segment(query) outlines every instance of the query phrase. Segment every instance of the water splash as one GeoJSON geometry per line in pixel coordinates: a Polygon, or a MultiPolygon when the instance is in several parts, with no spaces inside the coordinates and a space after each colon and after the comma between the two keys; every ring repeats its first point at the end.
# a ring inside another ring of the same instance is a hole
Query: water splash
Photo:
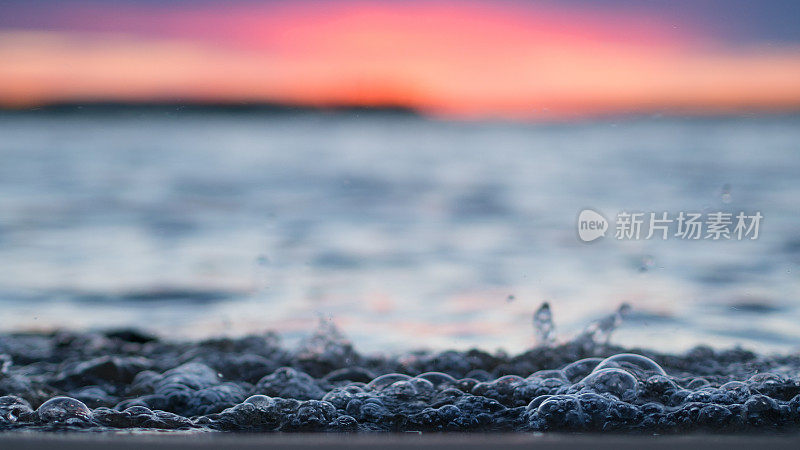
{"type": "Polygon", "coordinates": [[[555,328],[549,302],[544,302],[534,314],[533,317],[533,325],[539,345],[544,346],[551,346],[555,340],[555,328]]]}
{"type": "Polygon", "coordinates": [[[585,343],[593,346],[599,344],[608,345],[612,334],[622,323],[624,318],[631,311],[631,306],[627,303],[622,303],[615,312],[597,320],[589,324],[584,330],[576,339],[576,341],[585,343]]]}
{"type": "Polygon", "coordinates": [[[339,361],[354,361],[356,354],[351,342],[339,329],[334,323],[332,318],[320,316],[317,327],[313,333],[301,342],[296,352],[297,358],[301,360],[320,362],[328,364],[335,364],[339,361]]]}
{"type": "MultiPolygon", "coordinates": [[[[590,349],[598,345],[608,345],[612,334],[622,324],[624,317],[631,311],[631,306],[627,303],[623,303],[612,313],[594,321],[587,326],[578,336],[574,338],[574,342],[582,344],[584,348],[590,349]]],[[[537,340],[537,344],[544,347],[549,347],[553,345],[555,341],[555,326],[551,309],[548,302],[544,302],[533,314],[533,327],[537,340]]]]}

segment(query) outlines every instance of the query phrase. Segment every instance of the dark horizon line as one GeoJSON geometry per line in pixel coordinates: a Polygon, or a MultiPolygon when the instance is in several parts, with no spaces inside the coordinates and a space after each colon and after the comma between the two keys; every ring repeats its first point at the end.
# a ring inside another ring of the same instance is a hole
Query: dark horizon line
{"type": "Polygon", "coordinates": [[[178,113],[182,112],[201,113],[240,113],[299,114],[319,112],[344,113],[373,113],[418,116],[423,115],[417,110],[408,106],[387,104],[374,106],[354,104],[307,105],[301,104],[261,101],[254,102],[194,101],[120,101],[91,100],[87,101],[61,101],[26,107],[12,107],[0,105],[0,112],[72,114],[103,113],[126,113],[130,112],[153,113],[178,113]]]}
{"type": "MultiPolygon", "coordinates": [[[[0,115],[15,114],[75,115],[160,114],[173,115],[185,113],[194,114],[273,115],[277,116],[288,115],[322,114],[349,115],[365,114],[380,116],[437,119],[435,115],[431,115],[410,106],[390,104],[374,105],[352,104],[328,104],[314,105],[265,101],[186,101],[170,100],[158,101],[75,100],[71,101],[59,101],[24,107],[14,107],[0,104],[0,115]]],[[[550,117],[534,117],[529,119],[505,118],[492,115],[483,119],[466,119],[466,121],[484,120],[488,121],[539,122],[548,123],[611,121],[647,118],[714,120],[719,119],[758,118],[800,118],[800,105],[796,108],[765,110],[760,108],[735,110],[724,112],[680,111],[667,108],[663,110],[649,110],[611,111],[604,113],[557,115],[550,117]]],[[[458,117],[450,119],[459,121],[458,117]]]]}

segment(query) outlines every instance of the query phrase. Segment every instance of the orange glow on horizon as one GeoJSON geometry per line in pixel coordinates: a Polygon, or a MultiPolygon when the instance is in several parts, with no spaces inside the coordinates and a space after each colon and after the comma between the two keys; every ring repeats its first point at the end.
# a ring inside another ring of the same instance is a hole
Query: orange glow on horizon
{"type": "Polygon", "coordinates": [[[158,15],[159,32],[137,30],[132,24],[147,22],[148,10],[127,11],[109,22],[108,29],[84,30],[0,30],[0,105],[24,107],[60,101],[148,101],[153,100],[282,102],[306,105],[395,105],[412,107],[433,115],[453,117],[560,117],[617,112],[729,112],[741,110],[784,110],[800,108],[800,48],[719,48],[713,41],[689,30],[676,31],[649,18],[631,16],[607,17],[548,11],[522,13],[483,6],[456,7],[448,4],[379,4],[346,3],[310,11],[307,5],[266,10],[195,11],[158,15]]]}

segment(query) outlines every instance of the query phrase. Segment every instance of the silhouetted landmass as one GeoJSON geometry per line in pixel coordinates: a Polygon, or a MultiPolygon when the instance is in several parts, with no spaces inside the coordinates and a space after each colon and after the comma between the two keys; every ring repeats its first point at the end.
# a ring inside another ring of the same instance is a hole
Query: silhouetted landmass
{"type": "MultiPolygon", "coordinates": [[[[0,115],[97,116],[171,116],[212,114],[235,115],[263,115],[274,116],[315,114],[384,116],[399,117],[429,117],[424,113],[411,107],[402,105],[389,105],[369,106],[353,104],[307,105],[273,102],[240,102],[154,101],[143,102],[93,101],[70,101],[50,103],[33,107],[15,108],[0,105],[0,115]]],[[[493,116],[485,117],[483,121],[494,122],[517,121],[558,124],[588,122],[608,122],[638,120],[679,120],[708,121],[748,119],[753,120],[761,119],[772,120],[780,119],[795,120],[800,116],[800,109],[771,110],[761,110],[755,107],[750,109],[734,110],[727,112],[682,111],[669,109],[649,111],[644,110],[614,111],[603,113],[582,114],[578,113],[548,116],[538,116],[527,119],[516,119],[493,116]]]]}
{"type": "Polygon", "coordinates": [[[132,102],[90,101],[88,102],[64,102],[54,103],[28,108],[0,108],[1,112],[34,113],[61,114],[150,114],[154,113],[169,114],[194,113],[251,114],[305,114],[309,113],[378,114],[412,116],[420,115],[417,111],[410,107],[395,105],[370,106],[341,104],[337,105],[314,106],[267,102],[225,102],[213,103],[168,101],[162,102],[132,102]]]}

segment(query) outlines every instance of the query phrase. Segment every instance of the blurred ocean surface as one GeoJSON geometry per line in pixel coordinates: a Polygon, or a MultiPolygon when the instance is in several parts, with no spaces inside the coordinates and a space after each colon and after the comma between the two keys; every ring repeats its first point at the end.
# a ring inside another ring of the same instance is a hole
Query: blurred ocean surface
{"type": "Polygon", "coordinates": [[[611,341],[625,345],[678,351],[700,343],[722,348],[736,344],[759,350],[783,351],[800,349],[800,118],[690,119],[653,118],[573,124],[453,123],[394,115],[318,114],[288,115],[183,114],[175,115],[5,115],[0,115],[0,331],[135,326],[169,337],[236,335],[274,329],[290,342],[311,333],[319,317],[330,318],[364,351],[399,351],[418,348],[480,348],[519,351],[535,343],[530,315],[544,301],[551,301],[558,339],[566,340],[625,301],[634,309],[611,341]],[[590,246],[576,240],[575,219],[585,206],[603,212],[612,223],[618,211],[761,212],[764,217],[757,241],[614,240],[612,233],[590,246]]]}

